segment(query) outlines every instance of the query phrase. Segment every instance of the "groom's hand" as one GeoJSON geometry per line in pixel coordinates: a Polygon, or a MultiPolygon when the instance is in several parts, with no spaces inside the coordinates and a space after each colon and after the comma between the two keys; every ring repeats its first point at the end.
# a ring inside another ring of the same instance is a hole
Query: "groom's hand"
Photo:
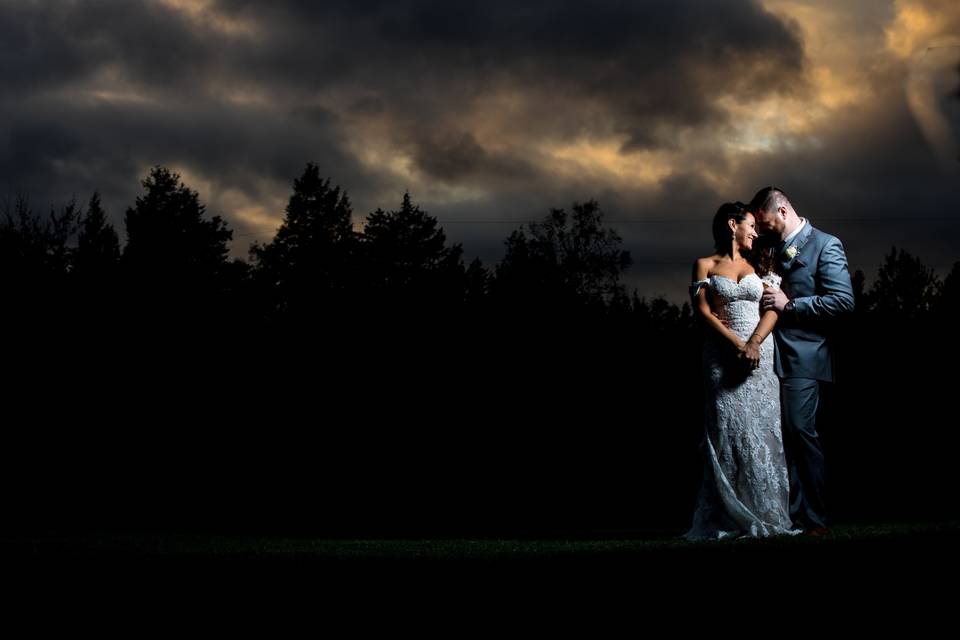
{"type": "Polygon", "coordinates": [[[764,292],[761,301],[761,310],[764,312],[774,309],[777,313],[782,313],[786,304],[789,300],[781,289],[767,288],[764,292]]]}

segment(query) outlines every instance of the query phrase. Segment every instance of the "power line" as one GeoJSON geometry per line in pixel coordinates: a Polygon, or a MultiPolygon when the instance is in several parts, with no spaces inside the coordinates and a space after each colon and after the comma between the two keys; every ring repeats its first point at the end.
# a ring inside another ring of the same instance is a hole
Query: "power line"
{"type": "MultiPolygon", "coordinates": [[[[817,218],[818,222],[833,223],[879,222],[940,222],[951,223],[960,222],[960,217],[955,216],[927,217],[867,217],[845,218],[817,218]]],[[[602,223],[617,224],[710,224],[710,219],[612,219],[608,220],[601,220],[602,223]]],[[[497,219],[479,220],[467,220],[437,219],[437,224],[506,224],[515,225],[543,223],[544,219],[532,220],[501,220],[497,219]]],[[[253,232],[235,233],[234,236],[244,237],[264,234],[253,232]]]]}
{"type": "MultiPolygon", "coordinates": [[[[914,221],[946,221],[953,222],[960,221],[960,217],[861,217],[859,218],[817,218],[818,222],[860,222],[889,221],[893,222],[914,221]]],[[[601,221],[605,223],[628,224],[665,224],[682,223],[709,224],[711,219],[613,219],[601,221]]],[[[543,220],[438,220],[438,223],[451,224],[463,223],[470,224],[480,224],[484,223],[505,224],[543,223],[543,220]]]]}

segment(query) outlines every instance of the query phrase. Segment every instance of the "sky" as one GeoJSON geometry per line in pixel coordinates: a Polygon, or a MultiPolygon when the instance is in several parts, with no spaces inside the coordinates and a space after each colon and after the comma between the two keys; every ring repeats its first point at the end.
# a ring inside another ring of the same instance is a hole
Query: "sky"
{"type": "Polygon", "coordinates": [[[953,0],[673,0],[669,2],[473,0],[308,1],[281,0],[0,0],[0,196],[28,195],[38,211],[98,192],[123,240],[123,213],[142,191],[140,182],[157,163],[169,167],[199,194],[209,214],[221,215],[234,231],[231,255],[245,259],[252,241],[268,242],[281,222],[293,181],[310,161],[349,194],[358,231],[370,211],[399,208],[404,192],[440,222],[450,240],[491,268],[501,259],[509,232],[558,208],[595,198],[636,262],[624,276],[629,292],[684,301],[694,258],[712,253],[711,218],[723,201],[748,201],[761,186],[781,186],[802,216],[843,241],[852,270],[863,269],[869,282],[892,245],[908,250],[943,276],[960,255],[960,3],[953,0]]]}

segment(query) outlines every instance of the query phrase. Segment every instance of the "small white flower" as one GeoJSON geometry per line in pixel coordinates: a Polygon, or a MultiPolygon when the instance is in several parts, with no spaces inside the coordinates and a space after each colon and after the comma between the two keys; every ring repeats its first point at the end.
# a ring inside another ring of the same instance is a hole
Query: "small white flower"
{"type": "Polygon", "coordinates": [[[792,245],[785,250],[786,257],[791,260],[795,258],[799,251],[796,245],[792,245]]]}

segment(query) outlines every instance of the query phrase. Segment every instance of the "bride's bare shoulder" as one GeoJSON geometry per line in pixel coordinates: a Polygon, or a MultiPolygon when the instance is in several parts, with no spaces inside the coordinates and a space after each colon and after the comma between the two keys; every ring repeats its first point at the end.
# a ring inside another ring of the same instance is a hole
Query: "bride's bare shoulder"
{"type": "Polygon", "coordinates": [[[693,267],[693,280],[704,280],[710,272],[716,265],[721,256],[715,255],[703,257],[695,259],[693,267]]]}

